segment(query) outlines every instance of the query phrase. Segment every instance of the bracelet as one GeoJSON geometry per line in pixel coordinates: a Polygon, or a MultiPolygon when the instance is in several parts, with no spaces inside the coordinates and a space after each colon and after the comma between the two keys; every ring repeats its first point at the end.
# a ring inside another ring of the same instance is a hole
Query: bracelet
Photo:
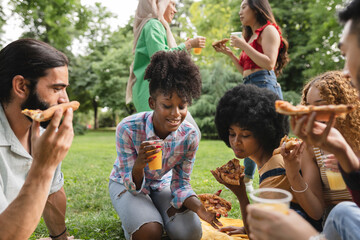
{"type": "Polygon", "coordinates": [[[320,233],[321,234],[314,235],[316,236],[312,236],[308,239],[311,240],[326,240],[326,239],[325,235],[320,233]]]}
{"type": "Polygon", "coordinates": [[[293,192],[297,193],[301,193],[305,192],[308,188],[308,185],[305,181],[305,185],[306,185],[304,190],[301,190],[299,191],[292,188],[294,187],[290,186],[290,187],[293,192]]]}
{"type": "Polygon", "coordinates": [[[65,226],[65,230],[61,233],[59,235],[53,236],[49,234],[49,237],[53,239],[55,239],[61,236],[65,233],[66,233],[67,229],[65,226]]]}

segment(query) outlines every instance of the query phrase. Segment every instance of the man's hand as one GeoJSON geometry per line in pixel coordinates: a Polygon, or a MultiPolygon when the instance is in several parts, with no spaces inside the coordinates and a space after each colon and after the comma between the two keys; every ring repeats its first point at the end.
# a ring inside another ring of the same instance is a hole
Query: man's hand
{"type": "Polygon", "coordinates": [[[62,123],[59,128],[62,115],[62,108],[56,111],[53,118],[44,133],[40,137],[40,125],[38,121],[33,121],[31,129],[31,151],[33,159],[33,167],[40,170],[53,172],[60,162],[64,159],[67,154],[72,142],[74,136],[72,120],[73,118],[73,111],[71,108],[66,111],[65,116],[62,123]]]}

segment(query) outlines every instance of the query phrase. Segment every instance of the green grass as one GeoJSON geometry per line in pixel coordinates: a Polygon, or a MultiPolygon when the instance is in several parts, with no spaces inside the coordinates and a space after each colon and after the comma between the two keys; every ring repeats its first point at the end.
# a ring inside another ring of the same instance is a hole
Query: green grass
{"type": "MultiPolygon", "coordinates": [[[[125,239],[122,230],[120,220],[112,206],[108,191],[108,178],[116,157],[115,140],[115,131],[89,131],[84,135],[75,137],[71,148],[65,160],[63,161],[62,168],[65,178],[65,183],[64,187],[67,195],[67,204],[66,223],[69,233],[80,239],[94,239],[98,240],[103,239],[125,239]]],[[[213,193],[220,189],[223,189],[221,196],[232,202],[233,207],[229,213],[229,217],[237,218],[241,217],[239,204],[234,194],[216,181],[210,172],[210,170],[222,165],[234,157],[232,150],[225,145],[222,141],[214,140],[202,140],[197,153],[195,165],[192,175],[191,184],[196,193],[213,193]]],[[[47,229],[42,219],[35,232],[30,239],[36,239],[48,236],[47,229]]],[[[258,177],[253,181],[258,182],[258,177]]]]}

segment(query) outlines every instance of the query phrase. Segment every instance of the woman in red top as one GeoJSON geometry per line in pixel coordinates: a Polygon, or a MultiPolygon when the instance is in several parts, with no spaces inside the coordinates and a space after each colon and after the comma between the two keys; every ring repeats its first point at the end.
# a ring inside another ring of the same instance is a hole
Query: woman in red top
{"type": "MultiPolygon", "coordinates": [[[[288,47],[287,41],[282,37],[280,28],[277,25],[268,0],[244,0],[241,5],[239,14],[243,27],[243,37],[231,36],[230,45],[241,49],[242,51],[239,58],[232,52],[230,48],[223,44],[215,46],[215,50],[224,54],[230,57],[238,70],[243,76],[244,84],[254,84],[259,87],[263,88],[267,88],[277,93],[280,98],[283,99],[281,88],[277,81],[276,77],[281,73],[282,69],[288,61],[287,51],[288,47]]],[[[244,181],[247,182],[247,190],[252,192],[252,179],[257,165],[249,159],[244,159],[245,171],[245,177],[244,181]]]]}

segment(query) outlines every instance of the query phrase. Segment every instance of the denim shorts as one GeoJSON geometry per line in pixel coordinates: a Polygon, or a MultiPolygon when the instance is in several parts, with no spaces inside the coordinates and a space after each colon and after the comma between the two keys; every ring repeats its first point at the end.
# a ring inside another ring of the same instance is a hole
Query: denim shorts
{"type": "Polygon", "coordinates": [[[168,216],[167,211],[171,206],[170,202],[172,198],[171,191],[169,186],[160,191],[152,191],[149,195],[142,193],[135,195],[127,191],[123,184],[110,180],[109,185],[109,191],[111,200],[114,207],[120,218],[125,237],[127,240],[132,239],[132,234],[138,230],[143,225],[147,223],[156,222],[162,225],[170,239],[181,240],[200,240],[202,235],[201,223],[197,214],[192,211],[187,209],[172,216],[168,216]]]}
{"type": "Polygon", "coordinates": [[[281,99],[283,99],[283,97],[280,84],[277,81],[276,75],[275,74],[273,70],[271,71],[265,70],[261,70],[247,76],[243,78],[244,84],[253,84],[261,88],[266,88],[276,93],[280,98],[281,99]]]}

